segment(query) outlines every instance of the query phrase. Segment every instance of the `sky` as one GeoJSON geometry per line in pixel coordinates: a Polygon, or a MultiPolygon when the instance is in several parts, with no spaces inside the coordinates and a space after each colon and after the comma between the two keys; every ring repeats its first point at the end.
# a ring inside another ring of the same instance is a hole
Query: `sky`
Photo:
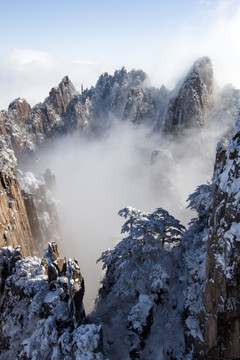
{"type": "Polygon", "coordinates": [[[158,0],[56,0],[0,0],[1,12],[0,32],[1,36],[0,59],[0,109],[6,109],[11,101],[18,97],[26,98],[32,105],[44,100],[52,87],[57,85],[65,75],[69,76],[76,88],[80,90],[82,83],[85,88],[94,85],[102,72],[112,73],[124,65],[128,70],[141,68],[149,75],[152,85],[160,87],[164,83],[168,88],[172,88],[197,57],[208,55],[212,60],[217,80],[221,86],[229,82],[240,89],[240,74],[239,70],[240,56],[239,36],[240,32],[240,0],[170,0],[166,1],[158,0]]]}

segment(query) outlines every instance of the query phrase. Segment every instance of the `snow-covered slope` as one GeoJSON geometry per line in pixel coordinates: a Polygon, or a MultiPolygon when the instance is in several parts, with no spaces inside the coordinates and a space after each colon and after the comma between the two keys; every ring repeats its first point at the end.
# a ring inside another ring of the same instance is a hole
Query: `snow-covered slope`
{"type": "Polygon", "coordinates": [[[0,358],[4,360],[11,359],[46,359],[58,360],[62,359],[91,360],[102,360],[103,356],[100,351],[101,343],[101,326],[87,323],[82,302],[84,291],[84,282],[77,261],[58,258],[56,245],[50,245],[42,260],[36,257],[29,257],[22,259],[20,248],[14,250],[10,247],[3,247],[0,253],[1,288],[0,297],[1,314],[0,321],[0,345],[1,353],[0,358]]]}

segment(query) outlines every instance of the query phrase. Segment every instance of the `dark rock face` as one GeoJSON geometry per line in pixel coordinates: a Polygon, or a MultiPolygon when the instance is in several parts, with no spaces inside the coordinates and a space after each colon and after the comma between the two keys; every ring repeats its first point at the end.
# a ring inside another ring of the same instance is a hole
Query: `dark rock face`
{"type": "Polygon", "coordinates": [[[239,207],[240,149],[240,132],[238,131],[233,137],[227,148],[224,143],[220,143],[218,147],[214,177],[215,186],[212,212],[210,216],[210,230],[208,242],[206,268],[205,309],[206,309],[205,338],[205,342],[206,352],[209,359],[240,359],[240,325],[239,321],[240,317],[240,261],[240,230],[239,226],[240,220],[239,207]]]}
{"type": "Polygon", "coordinates": [[[185,129],[194,128],[201,129],[205,121],[207,114],[212,102],[213,72],[211,61],[207,56],[196,61],[189,73],[186,77],[176,97],[171,99],[166,116],[165,127],[165,133],[177,135],[182,133],[185,129]]]}

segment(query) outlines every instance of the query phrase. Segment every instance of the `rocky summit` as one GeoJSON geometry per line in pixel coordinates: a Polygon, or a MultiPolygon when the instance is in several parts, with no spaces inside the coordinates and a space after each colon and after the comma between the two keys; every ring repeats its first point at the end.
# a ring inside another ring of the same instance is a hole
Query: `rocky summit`
{"type": "Polygon", "coordinates": [[[186,129],[194,127],[201,128],[206,120],[212,103],[213,81],[213,69],[211,61],[207,56],[198,60],[194,63],[192,68],[186,77],[178,92],[177,96],[171,99],[166,117],[165,128],[165,133],[171,133],[178,134],[186,129]]]}

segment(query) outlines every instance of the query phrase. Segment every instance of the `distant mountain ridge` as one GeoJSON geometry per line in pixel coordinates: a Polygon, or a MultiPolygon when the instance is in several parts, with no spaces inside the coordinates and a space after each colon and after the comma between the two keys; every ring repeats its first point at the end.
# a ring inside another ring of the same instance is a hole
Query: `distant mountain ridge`
{"type": "Polygon", "coordinates": [[[64,77],[58,86],[51,89],[49,95],[44,102],[36,105],[31,108],[27,101],[19,98],[10,103],[8,110],[0,112],[0,133],[11,138],[12,145],[16,153],[20,153],[28,151],[33,151],[47,138],[54,136],[78,131],[84,134],[94,134],[104,132],[107,127],[111,125],[113,118],[123,121],[127,121],[137,124],[145,124],[152,127],[154,131],[163,132],[167,134],[175,134],[184,129],[195,127],[202,128],[213,106],[213,72],[210,58],[205,57],[196,61],[183,82],[175,97],[176,90],[171,92],[163,86],[159,89],[148,86],[147,75],[141,70],[134,70],[127,72],[125,68],[115,71],[114,75],[104,74],[100,76],[95,86],[85,90],[81,94],[75,89],[68,76],[64,77]]]}

